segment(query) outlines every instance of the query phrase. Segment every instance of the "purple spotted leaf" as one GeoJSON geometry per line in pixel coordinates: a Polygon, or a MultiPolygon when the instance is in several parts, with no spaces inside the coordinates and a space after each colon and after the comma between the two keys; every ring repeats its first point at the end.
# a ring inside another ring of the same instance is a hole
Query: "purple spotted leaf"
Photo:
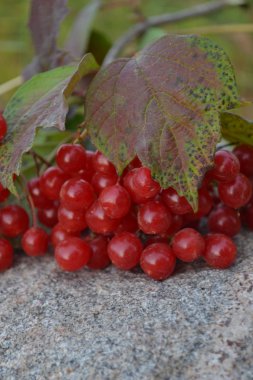
{"type": "Polygon", "coordinates": [[[88,90],[86,102],[86,113],[87,127],[93,143],[113,162],[120,174],[137,153],[143,164],[150,168],[154,177],[164,188],[171,186],[187,198],[196,211],[197,205],[197,190],[205,173],[212,165],[214,151],[220,138],[220,126],[219,113],[239,106],[239,102],[233,69],[225,51],[208,39],[203,37],[170,35],[163,37],[130,59],[118,59],[99,71],[88,90]]]}
{"type": "Polygon", "coordinates": [[[13,173],[19,175],[21,167],[22,159],[23,154],[30,150],[38,127],[48,128],[55,127],[61,130],[65,129],[65,120],[68,109],[68,105],[67,101],[76,86],[83,77],[94,72],[98,69],[98,65],[91,54],[86,54],[79,65],[64,66],[42,73],[38,74],[23,84],[12,97],[6,107],[4,113],[8,126],[8,131],[3,143],[0,146],[0,181],[4,187],[8,188],[15,193],[15,188],[13,184],[13,173]]]}
{"type": "Polygon", "coordinates": [[[68,12],[66,5],[68,0],[31,0],[31,6],[29,22],[29,26],[34,47],[36,55],[31,63],[24,70],[23,75],[26,80],[30,78],[37,73],[46,71],[70,62],[71,58],[67,52],[57,48],[57,38],[60,25],[68,12]]]}

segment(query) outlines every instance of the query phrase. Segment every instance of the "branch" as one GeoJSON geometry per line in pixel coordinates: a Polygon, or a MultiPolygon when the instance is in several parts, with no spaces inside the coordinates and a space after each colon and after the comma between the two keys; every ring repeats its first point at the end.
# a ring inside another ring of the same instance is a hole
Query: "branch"
{"type": "Polygon", "coordinates": [[[177,22],[190,18],[194,17],[201,16],[211,13],[216,12],[230,6],[240,6],[248,4],[246,0],[216,0],[211,2],[197,5],[187,9],[176,12],[158,16],[154,16],[146,19],[146,20],[135,25],[128,30],[123,36],[118,39],[109,51],[106,56],[104,60],[103,65],[104,66],[110,63],[118,56],[125,46],[148,29],[151,27],[154,27],[177,22]]]}
{"type": "Polygon", "coordinates": [[[22,76],[18,76],[18,77],[12,79],[0,85],[0,95],[3,95],[13,89],[19,86],[23,83],[23,79],[22,76]]]}

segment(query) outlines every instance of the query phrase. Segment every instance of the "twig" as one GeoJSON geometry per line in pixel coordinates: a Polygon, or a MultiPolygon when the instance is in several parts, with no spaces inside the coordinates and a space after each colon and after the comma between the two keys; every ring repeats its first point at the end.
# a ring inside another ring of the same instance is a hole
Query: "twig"
{"type": "Polygon", "coordinates": [[[189,28],[176,29],[175,31],[173,28],[173,33],[194,34],[210,34],[241,33],[252,33],[253,31],[253,24],[225,24],[223,25],[211,25],[189,28]]]}
{"type": "Polygon", "coordinates": [[[246,0],[216,0],[211,2],[197,5],[187,9],[172,13],[164,14],[166,15],[155,16],[148,18],[144,21],[137,24],[130,28],[123,36],[118,39],[109,51],[106,56],[104,60],[103,66],[108,64],[112,62],[120,53],[126,45],[139,36],[151,27],[159,26],[167,24],[173,23],[194,17],[201,16],[211,13],[216,12],[230,6],[241,6],[247,4],[246,0]]]}
{"type": "Polygon", "coordinates": [[[0,85],[0,96],[6,93],[19,86],[23,83],[23,79],[22,76],[18,76],[18,77],[12,79],[0,85]]]}

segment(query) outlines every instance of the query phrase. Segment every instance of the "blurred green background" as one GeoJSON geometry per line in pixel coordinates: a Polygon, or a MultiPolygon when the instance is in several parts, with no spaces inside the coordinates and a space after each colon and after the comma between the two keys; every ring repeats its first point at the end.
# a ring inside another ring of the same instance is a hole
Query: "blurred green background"
{"type": "MultiPolygon", "coordinates": [[[[164,31],[172,33],[177,32],[194,32],[208,36],[220,44],[227,52],[235,68],[240,94],[247,99],[253,99],[253,2],[251,2],[248,8],[231,7],[204,17],[196,17],[167,27],[163,27],[164,31]],[[225,33],[222,29],[225,24],[233,24],[231,32],[225,33]],[[247,26],[248,32],[239,32],[242,24],[247,26]],[[200,28],[205,27],[204,34],[200,28]]],[[[0,76],[0,84],[20,75],[23,69],[31,60],[33,56],[33,49],[27,25],[30,1],[26,0],[0,0],[0,61],[1,65],[0,76]]],[[[130,0],[126,1],[120,0],[106,0],[94,23],[94,29],[101,32],[112,42],[137,21],[147,16],[163,14],[192,6],[206,1],[189,0],[185,1],[175,0],[130,0]]],[[[69,13],[62,25],[59,37],[59,46],[61,46],[66,37],[77,14],[91,0],[69,0],[69,13]]],[[[133,45],[127,48],[126,53],[135,51],[141,45],[139,40],[133,45]]],[[[0,108],[2,108],[12,93],[8,93],[0,98],[0,108]]],[[[150,34],[143,39],[149,39],[150,34]]]]}

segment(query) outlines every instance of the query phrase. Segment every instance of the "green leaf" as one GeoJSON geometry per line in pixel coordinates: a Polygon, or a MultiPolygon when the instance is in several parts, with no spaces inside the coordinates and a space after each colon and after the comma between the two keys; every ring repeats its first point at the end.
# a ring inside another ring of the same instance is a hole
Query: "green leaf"
{"type": "Polygon", "coordinates": [[[94,145],[104,153],[116,166],[119,174],[133,158],[137,154],[144,165],[148,166],[163,188],[171,186],[187,198],[196,211],[197,205],[197,189],[207,169],[211,167],[216,144],[220,139],[219,113],[239,106],[238,96],[233,69],[224,50],[208,39],[203,37],[170,35],[162,38],[130,59],[118,59],[98,72],[87,93],[86,104],[87,127],[94,145]]]}
{"type": "Polygon", "coordinates": [[[35,135],[36,127],[48,128],[55,127],[61,130],[65,129],[65,119],[68,109],[67,99],[72,93],[74,88],[81,79],[86,75],[97,70],[98,66],[91,54],[86,54],[78,66],[75,65],[62,67],[43,73],[37,75],[22,85],[10,100],[5,109],[4,114],[8,124],[8,132],[3,144],[0,147],[0,182],[6,187],[15,193],[12,177],[12,173],[20,174],[22,155],[31,148],[35,135]]]}
{"type": "Polygon", "coordinates": [[[223,137],[230,142],[235,143],[244,143],[249,145],[253,145],[253,122],[248,121],[238,115],[230,113],[225,112],[220,115],[221,127],[221,132],[223,137]]]}
{"type": "Polygon", "coordinates": [[[111,48],[112,44],[108,37],[103,33],[99,31],[95,30],[94,29],[91,33],[88,48],[87,46],[87,51],[92,53],[99,64],[103,64],[102,63],[106,55],[110,48],[111,48]]]}

